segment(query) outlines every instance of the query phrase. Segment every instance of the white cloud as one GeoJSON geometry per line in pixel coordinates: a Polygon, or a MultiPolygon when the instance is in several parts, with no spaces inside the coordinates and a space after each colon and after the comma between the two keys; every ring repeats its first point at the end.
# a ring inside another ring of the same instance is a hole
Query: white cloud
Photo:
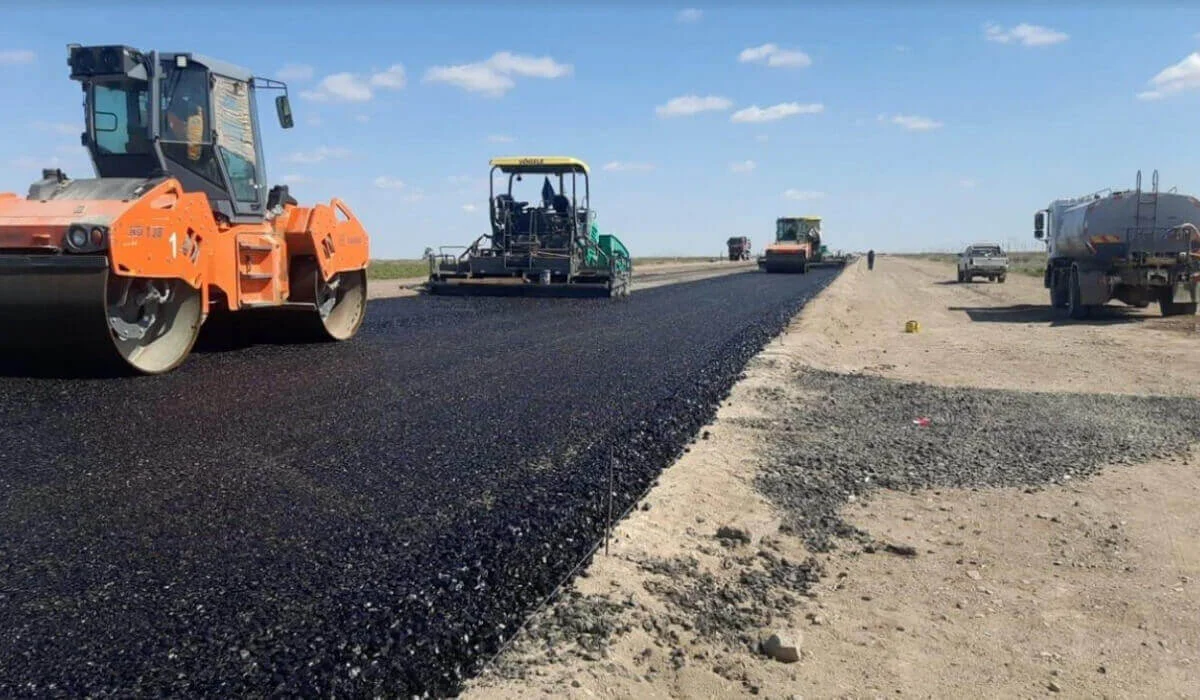
{"type": "Polygon", "coordinates": [[[303,64],[297,64],[287,63],[276,73],[276,77],[280,80],[287,81],[291,80],[300,81],[311,80],[314,75],[314,70],[312,66],[303,64]]]}
{"type": "Polygon", "coordinates": [[[1069,40],[1069,35],[1060,31],[1037,25],[1022,23],[1008,29],[990,22],[985,27],[984,31],[986,40],[997,43],[1005,44],[1016,43],[1029,47],[1048,46],[1069,40]]]}
{"type": "Polygon", "coordinates": [[[676,20],[681,23],[695,23],[700,21],[703,17],[703,11],[696,8],[686,8],[677,12],[676,20]]]}
{"type": "Polygon", "coordinates": [[[761,108],[756,105],[740,110],[731,115],[731,121],[735,123],[758,123],[774,121],[800,114],[816,114],[824,111],[824,105],[819,103],[805,104],[792,102],[778,104],[765,108],[761,108]]]}
{"type": "Polygon", "coordinates": [[[689,116],[708,111],[723,111],[732,107],[732,101],[724,97],[710,95],[702,97],[695,95],[687,95],[671,99],[663,105],[656,107],[656,115],[664,118],[680,116],[689,116]]]}
{"type": "MultiPolygon", "coordinates": [[[[86,159],[86,152],[80,147],[77,152],[69,153],[58,151],[67,157],[52,156],[46,157],[22,156],[9,160],[7,164],[10,168],[23,171],[39,171],[45,168],[61,168],[68,174],[77,169],[89,170],[90,166],[86,159]]],[[[34,178],[22,178],[28,180],[34,178]]]]}
{"type": "Polygon", "coordinates": [[[307,182],[311,179],[306,176],[297,174],[286,174],[282,179],[285,184],[298,184],[307,182]]]}
{"type": "Polygon", "coordinates": [[[772,43],[768,43],[757,47],[744,49],[739,55],[739,61],[745,63],[764,63],[771,67],[806,67],[811,65],[811,59],[806,53],[796,50],[785,50],[772,43]]]}
{"type": "Polygon", "coordinates": [[[464,212],[471,213],[475,212],[477,209],[477,205],[468,203],[461,206],[464,212]]]}
{"type": "Polygon", "coordinates": [[[783,192],[783,197],[791,200],[800,201],[807,201],[823,199],[826,193],[818,191],[812,191],[793,189],[788,189],[783,192]]]}
{"type": "Polygon", "coordinates": [[[392,90],[402,89],[407,84],[403,66],[396,63],[385,71],[365,76],[348,72],[335,73],[327,76],[320,81],[316,89],[300,92],[302,98],[320,102],[338,101],[347,102],[367,102],[374,98],[373,88],[392,90]]]}
{"type": "Polygon", "coordinates": [[[501,97],[517,84],[513,76],[548,79],[554,79],[570,75],[573,71],[573,65],[559,63],[549,56],[537,57],[525,56],[503,51],[494,54],[484,61],[450,66],[434,66],[427,70],[423,79],[426,82],[443,82],[471,92],[477,92],[492,97],[501,97]]]}
{"type": "Polygon", "coordinates": [[[655,166],[649,163],[629,162],[613,161],[605,164],[602,168],[606,171],[621,172],[645,172],[653,170],[655,166]]]}
{"type": "Polygon", "coordinates": [[[749,173],[754,171],[756,167],[755,161],[751,160],[746,160],[744,161],[731,163],[729,167],[732,172],[737,173],[749,173]]]}
{"type": "Polygon", "coordinates": [[[1177,63],[1162,70],[1149,81],[1153,89],[1139,93],[1136,97],[1143,100],[1155,100],[1184,91],[1200,88],[1200,53],[1194,52],[1177,63]]]}
{"type": "Polygon", "coordinates": [[[83,124],[67,123],[54,123],[39,121],[33,123],[33,126],[40,131],[47,131],[66,136],[78,136],[86,128],[83,124]]]}
{"type": "Polygon", "coordinates": [[[406,183],[398,179],[387,176],[378,176],[373,182],[374,186],[379,189],[394,190],[398,191],[403,189],[406,187],[406,183]]]}
{"type": "Polygon", "coordinates": [[[33,51],[21,49],[0,49],[0,65],[15,65],[32,63],[35,59],[35,55],[33,51]]]}
{"type": "Polygon", "coordinates": [[[940,128],[944,125],[942,122],[926,117],[914,115],[896,115],[889,117],[885,114],[881,114],[876,118],[881,122],[888,122],[911,131],[930,131],[940,128]]]}
{"type": "Polygon", "coordinates": [[[297,164],[313,164],[333,159],[342,159],[347,157],[351,154],[348,149],[336,147],[328,147],[322,146],[312,151],[291,153],[286,159],[289,162],[297,164]]]}
{"type": "Polygon", "coordinates": [[[494,134],[487,137],[488,142],[493,143],[512,143],[515,139],[511,136],[494,134]]]}
{"type": "Polygon", "coordinates": [[[363,102],[372,100],[373,94],[368,84],[360,77],[351,73],[343,72],[330,75],[322,79],[315,90],[302,91],[300,95],[304,98],[320,102],[334,101],[363,102]]]}
{"type": "Polygon", "coordinates": [[[407,82],[406,73],[403,64],[394,64],[384,71],[372,75],[369,82],[371,86],[387,89],[400,89],[405,87],[407,82]]]}

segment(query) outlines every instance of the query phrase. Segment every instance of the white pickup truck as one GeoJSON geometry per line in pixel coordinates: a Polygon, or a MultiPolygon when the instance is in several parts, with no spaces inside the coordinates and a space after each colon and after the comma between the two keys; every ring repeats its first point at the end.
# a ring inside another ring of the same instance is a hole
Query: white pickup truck
{"type": "Polygon", "coordinates": [[[998,244],[986,243],[976,243],[966,248],[959,256],[957,270],[957,279],[959,283],[970,282],[976,277],[985,277],[992,281],[1005,282],[1008,269],[1008,260],[1006,255],[998,244]]]}

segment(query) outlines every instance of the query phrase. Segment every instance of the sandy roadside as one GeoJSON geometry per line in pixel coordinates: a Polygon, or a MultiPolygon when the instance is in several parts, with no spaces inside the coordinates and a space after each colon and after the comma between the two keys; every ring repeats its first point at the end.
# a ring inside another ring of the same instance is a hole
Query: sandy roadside
{"type": "MultiPolygon", "coordinates": [[[[656,263],[640,265],[635,269],[633,292],[664,285],[697,280],[754,269],[757,265],[752,261],[746,262],[721,260],[716,262],[670,263],[656,263]]],[[[374,280],[369,284],[368,295],[370,299],[414,296],[419,293],[413,287],[426,283],[427,277],[417,277],[391,280],[374,280]]]]}
{"type": "Polygon", "coordinates": [[[1200,396],[1194,319],[1162,319],[1149,312],[1112,311],[1107,319],[1083,324],[1060,324],[1045,311],[1040,280],[1013,275],[1006,284],[954,284],[951,265],[883,257],[871,273],[862,262],[848,270],[753,361],[712,424],[684,457],[665,472],[642,506],[616,527],[608,556],[598,556],[565,598],[540,617],[497,665],[470,685],[466,696],[514,698],[540,694],[568,697],[967,697],[1200,697],[1200,529],[1200,471],[1192,454],[1107,470],[1095,477],[1033,488],[882,491],[844,506],[839,517],[883,541],[914,548],[907,557],[846,541],[834,551],[812,555],[799,538],[780,530],[786,516],[755,487],[764,458],[781,440],[777,407],[814,400],[791,379],[805,366],[958,387],[1200,396]],[[801,650],[799,663],[780,663],[757,652],[755,641],[773,631],[793,640],[801,650]],[[902,332],[908,318],[921,322],[919,334],[902,332]]]}

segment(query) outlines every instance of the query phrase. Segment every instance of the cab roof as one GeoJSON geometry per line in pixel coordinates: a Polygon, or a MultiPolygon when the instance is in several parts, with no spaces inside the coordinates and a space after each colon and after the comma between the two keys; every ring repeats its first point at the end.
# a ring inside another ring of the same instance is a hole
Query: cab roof
{"type": "Polygon", "coordinates": [[[572,157],[554,156],[517,156],[496,158],[490,161],[490,167],[498,168],[505,173],[557,173],[580,172],[586,175],[590,172],[587,164],[581,160],[572,157]]]}
{"type": "Polygon", "coordinates": [[[778,218],[781,221],[799,220],[812,221],[821,221],[821,216],[786,216],[778,218]]]}

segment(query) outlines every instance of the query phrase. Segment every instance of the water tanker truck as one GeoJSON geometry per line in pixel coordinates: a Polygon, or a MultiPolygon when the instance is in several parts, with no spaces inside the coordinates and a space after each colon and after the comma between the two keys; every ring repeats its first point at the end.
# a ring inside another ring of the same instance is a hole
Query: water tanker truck
{"type": "Polygon", "coordinates": [[[1151,192],[1142,191],[1140,171],[1135,189],[1123,191],[1106,190],[1082,197],[1056,200],[1034,215],[1034,237],[1047,243],[1048,256],[1044,279],[1052,307],[1065,310],[1071,319],[1087,318],[1093,310],[1113,299],[1141,309],[1157,301],[1164,316],[1195,314],[1200,300],[1200,228],[1200,199],[1173,191],[1159,193],[1156,171],[1151,192]]]}

